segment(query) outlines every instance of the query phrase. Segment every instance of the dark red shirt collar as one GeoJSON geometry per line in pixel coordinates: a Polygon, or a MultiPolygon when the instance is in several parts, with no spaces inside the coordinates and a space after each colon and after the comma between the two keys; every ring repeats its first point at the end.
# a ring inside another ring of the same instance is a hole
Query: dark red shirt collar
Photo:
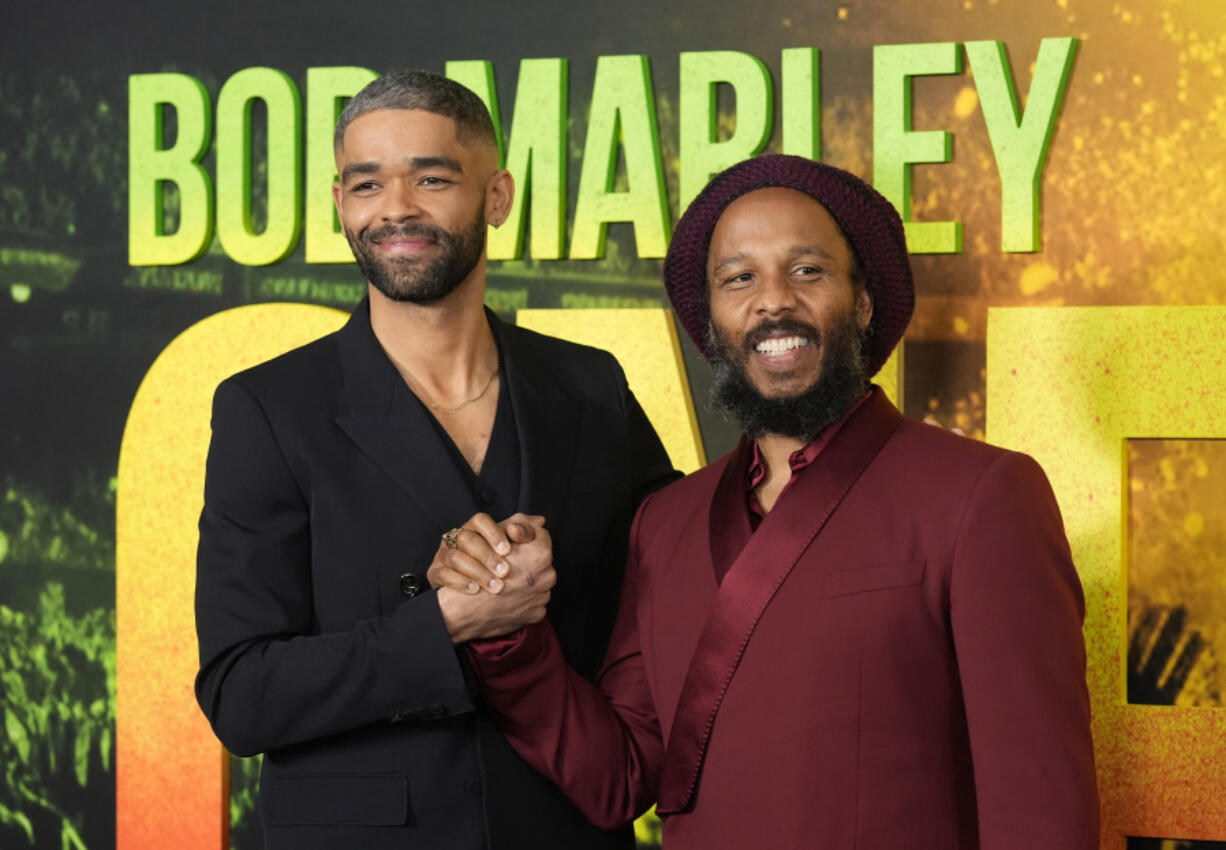
{"type": "MultiPolygon", "coordinates": [[[[873,393],[871,389],[856,402],[839,421],[821,432],[804,447],[792,453],[789,458],[789,464],[792,474],[780,494],[780,500],[786,494],[800,471],[812,464],[841,428],[868,399],[873,393]]],[[[755,491],[756,487],[765,479],[766,473],[765,465],[757,441],[754,439],[751,457],[746,471],[746,494],[750,515],[751,523],[755,529],[765,515],[755,491]]]]}

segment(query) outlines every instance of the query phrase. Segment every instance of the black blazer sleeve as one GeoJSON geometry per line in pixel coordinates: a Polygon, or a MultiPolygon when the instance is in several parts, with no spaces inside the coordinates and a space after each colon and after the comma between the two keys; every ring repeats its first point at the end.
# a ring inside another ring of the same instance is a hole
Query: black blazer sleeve
{"type": "Polygon", "coordinates": [[[197,567],[196,614],[201,666],[195,685],[198,702],[220,740],[233,754],[248,755],[406,716],[425,719],[472,711],[474,707],[433,592],[405,601],[391,615],[358,621],[344,632],[319,633],[312,592],[311,532],[308,502],[286,460],[256,394],[237,377],[224,381],[215,394],[197,567]]]}

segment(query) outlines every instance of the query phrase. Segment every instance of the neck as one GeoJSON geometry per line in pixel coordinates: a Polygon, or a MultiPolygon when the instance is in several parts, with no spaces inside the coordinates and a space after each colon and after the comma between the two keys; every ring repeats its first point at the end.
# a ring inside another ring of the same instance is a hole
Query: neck
{"type": "Polygon", "coordinates": [[[372,286],[368,286],[372,329],[380,345],[414,392],[429,403],[445,405],[472,396],[487,383],[498,362],[496,345],[483,308],[484,282],[480,267],[447,297],[428,305],[391,300],[372,286]]]}
{"type": "Polygon", "coordinates": [[[766,468],[766,477],[762,483],[768,486],[771,482],[780,481],[785,482],[791,477],[790,456],[806,446],[808,441],[797,438],[768,433],[757,439],[759,451],[766,468]]]}

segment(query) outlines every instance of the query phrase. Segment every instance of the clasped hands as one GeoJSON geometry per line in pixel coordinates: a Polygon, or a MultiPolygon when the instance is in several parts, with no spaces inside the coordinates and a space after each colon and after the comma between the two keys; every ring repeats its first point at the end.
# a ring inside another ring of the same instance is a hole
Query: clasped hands
{"type": "Polygon", "coordinates": [[[552,541],[543,517],[517,513],[498,523],[487,514],[478,513],[463,524],[454,538],[454,548],[441,541],[428,573],[430,584],[438,589],[438,602],[445,624],[454,643],[502,636],[543,619],[556,578],[552,558],[552,541]]]}

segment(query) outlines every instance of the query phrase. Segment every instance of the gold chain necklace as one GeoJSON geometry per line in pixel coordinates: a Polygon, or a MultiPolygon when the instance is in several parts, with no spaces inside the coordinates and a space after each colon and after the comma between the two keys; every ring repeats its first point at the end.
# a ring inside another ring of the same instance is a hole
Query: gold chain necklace
{"type": "Polygon", "coordinates": [[[447,407],[435,404],[425,400],[426,405],[431,409],[437,412],[446,413],[454,413],[464,409],[481,399],[488,391],[497,376],[499,375],[500,369],[496,367],[480,392],[475,396],[454,407],[447,407]]]}

